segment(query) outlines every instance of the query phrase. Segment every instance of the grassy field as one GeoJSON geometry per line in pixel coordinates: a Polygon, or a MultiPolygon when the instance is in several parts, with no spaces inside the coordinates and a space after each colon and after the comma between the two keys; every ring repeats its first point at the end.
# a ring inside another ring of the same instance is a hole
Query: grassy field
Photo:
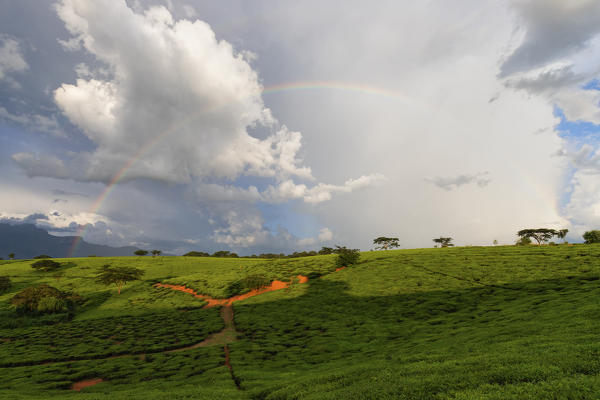
{"type": "Polygon", "coordinates": [[[263,399],[596,399],[600,398],[600,245],[559,246],[475,247],[365,252],[358,265],[335,272],[334,255],[277,260],[164,257],[87,258],[62,260],[61,274],[33,271],[30,261],[2,261],[0,275],[10,276],[14,286],[0,298],[0,398],[67,398],[98,399],[118,398],[263,399]],[[312,276],[308,282],[233,303],[238,340],[227,344],[231,371],[226,367],[223,343],[176,352],[164,352],[198,343],[224,327],[218,308],[203,309],[204,301],[184,293],[153,287],[156,282],[180,284],[212,297],[226,297],[240,290],[238,282],[248,275],[263,275],[269,279],[287,280],[299,274],[312,276]],[[78,293],[84,300],[73,313],[39,317],[17,315],[7,301],[18,291],[35,283],[47,283],[59,289],[78,293]],[[146,271],[143,280],[127,284],[122,293],[94,282],[93,276],[103,264],[134,266],[146,271]],[[76,393],[70,390],[73,382],[100,377],[105,381],[76,393]]]}

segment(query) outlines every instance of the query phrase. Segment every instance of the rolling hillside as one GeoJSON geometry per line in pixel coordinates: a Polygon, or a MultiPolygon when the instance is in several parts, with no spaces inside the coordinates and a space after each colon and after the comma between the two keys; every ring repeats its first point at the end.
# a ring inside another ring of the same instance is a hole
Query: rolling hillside
{"type": "Polygon", "coordinates": [[[360,264],[336,271],[333,255],[279,260],[162,257],[84,258],[63,260],[62,275],[35,271],[24,261],[1,261],[0,276],[10,276],[14,286],[0,297],[0,392],[3,398],[67,398],[96,399],[120,398],[283,399],[494,399],[553,398],[594,399],[600,397],[600,246],[590,245],[559,246],[493,247],[400,250],[362,253],[360,264]],[[8,302],[20,289],[44,282],[64,291],[75,292],[83,298],[73,313],[33,316],[17,315],[8,302]],[[92,276],[106,263],[145,269],[143,280],[126,284],[120,296],[114,288],[96,283],[92,276]],[[216,300],[247,291],[243,283],[256,276],[280,283],[270,285],[273,290],[235,301],[216,300]]]}

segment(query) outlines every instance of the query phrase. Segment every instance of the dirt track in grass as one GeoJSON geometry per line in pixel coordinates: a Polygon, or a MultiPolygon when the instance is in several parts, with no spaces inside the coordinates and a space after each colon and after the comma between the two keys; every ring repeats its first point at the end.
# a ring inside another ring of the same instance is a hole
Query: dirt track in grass
{"type": "Polygon", "coordinates": [[[102,378],[97,378],[93,379],[85,380],[77,382],[72,385],[71,389],[75,391],[80,391],[85,388],[88,387],[95,385],[104,381],[102,378]]]}
{"type": "MultiPolygon", "coordinates": [[[[243,294],[237,295],[224,299],[213,298],[209,296],[197,293],[192,289],[185,286],[159,283],[153,285],[158,288],[167,288],[192,295],[197,298],[201,298],[208,303],[203,308],[209,308],[217,306],[230,306],[235,302],[259,295],[261,294],[286,288],[290,286],[291,282],[285,282],[277,280],[273,280],[270,285],[261,288],[255,289],[243,294]]],[[[308,282],[308,277],[302,275],[298,275],[295,277],[300,284],[308,282]]]]}

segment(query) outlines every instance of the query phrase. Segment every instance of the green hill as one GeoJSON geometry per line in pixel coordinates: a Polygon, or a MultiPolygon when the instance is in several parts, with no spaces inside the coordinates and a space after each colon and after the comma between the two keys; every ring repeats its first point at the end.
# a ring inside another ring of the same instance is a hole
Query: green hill
{"type": "Polygon", "coordinates": [[[158,257],[88,258],[62,260],[61,274],[32,270],[30,261],[1,261],[0,276],[10,276],[14,285],[0,297],[0,395],[4,398],[50,398],[113,399],[118,398],[263,399],[512,399],[599,398],[600,390],[600,245],[476,247],[365,252],[358,265],[335,272],[334,255],[277,260],[158,257]],[[18,315],[8,301],[21,289],[37,283],[46,283],[63,291],[78,293],[82,299],[73,312],[40,316],[18,315]],[[309,276],[309,281],[233,303],[233,324],[224,308],[203,308],[206,299],[153,285],[158,282],[185,286],[200,294],[220,298],[248,291],[244,283],[258,276],[267,280],[289,280],[298,274],[309,276]],[[96,283],[93,277],[104,263],[145,269],[144,280],[128,283],[119,296],[116,289],[96,283]],[[74,383],[94,379],[104,380],[79,392],[70,390],[74,383]]]}

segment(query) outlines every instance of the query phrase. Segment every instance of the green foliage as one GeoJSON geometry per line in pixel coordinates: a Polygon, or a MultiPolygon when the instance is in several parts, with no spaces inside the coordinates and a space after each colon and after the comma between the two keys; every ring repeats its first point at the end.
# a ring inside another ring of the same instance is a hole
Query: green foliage
{"type": "Polygon", "coordinates": [[[532,242],[530,238],[531,237],[523,236],[514,243],[518,246],[523,246],[530,245],[532,242]]]}
{"type": "Polygon", "coordinates": [[[347,267],[351,266],[355,264],[359,261],[360,257],[360,249],[349,249],[344,246],[336,246],[336,250],[337,256],[335,263],[337,267],[347,267]]]}
{"type": "Polygon", "coordinates": [[[138,256],[144,256],[148,254],[148,251],[144,250],[140,250],[142,249],[134,251],[134,254],[138,256]]]}
{"type": "Polygon", "coordinates": [[[42,254],[43,255],[39,255],[32,258],[34,259],[48,259],[52,258],[52,257],[48,255],[42,254]]]}
{"type": "Polygon", "coordinates": [[[43,297],[38,300],[37,306],[37,312],[42,313],[54,313],[67,311],[67,303],[65,299],[56,297],[43,297]]]}
{"type": "Polygon", "coordinates": [[[271,283],[270,279],[263,275],[256,274],[254,275],[249,275],[239,280],[237,280],[229,284],[225,290],[225,297],[230,297],[248,292],[252,290],[261,288],[267,286],[271,283]]]}
{"type": "Polygon", "coordinates": [[[557,238],[562,239],[564,243],[565,241],[566,236],[569,231],[568,229],[560,229],[562,230],[558,230],[556,234],[557,238]]]}
{"type": "Polygon", "coordinates": [[[102,267],[96,278],[97,282],[107,285],[116,285],[118,289],[119,295],[124,284],[130,281],[138,280],[146,273],[142,270],[130,267],[112,267],[107,264],[102,267]]]}
{"type": "Polygon", "coordinates": [[[376,249],[379,249],[386,250],[395,248],[400,247],[399,240],[398,238],[392,237],[385,237],[381,236],[373,240],[373,244],[376,245],[376,249]]]}
{"type": "Polygon", "coordinates": [[[210,254],[206,252],[192,251],[189,252],[183,255],[185,257],[210,257],[210,254]]]}
{"type": "Polygon", "coordinates": [[[61,267],[60,263],[53,260],[47,259],[42,259],[31,264],[31,267],[37,270],[46,272],[55,270],[61,267]]]}
{"type": "Polygon", "coordinates": [[[263,275],[256,274],[254,275],[248,275],[242,279],[243,288],[249,290],[258,289],[269,285],[270,281],[267,277],[263,275]]]}
{"type": "Polygon", "coordinates": [[[586,244],[599,243],[600,243],[600,230],[592,230],[590,231],[586,231],[583,235],[583,240],[584,238],[586,244]]]}
{"type": "Polygon", "coordinates": [[[443,248],[446,247],[451,247],[455,245],[451,243],[453,239],[450,237],[439,237],[441,238],[437,238],[433,239],[434,242],[438,244],[439,244],[439,246],[443,248]]]}
{"type": "Polygon", "coordinates": [[[68,299],[68,295],[55,288],[45,284],[28,287],[18,293],[10,299],[10,303],[16,307],[17,311],[29,313],[33,312],[46,313],[51,313],[67,311],[69,304],[68,299]]]}
{"type": "Polygon", "coordinates": [[[219,257],[238,258],[238,255],[229,251],[221,250],[223,251],[218,251],[214,253],[213,254],[211,257],[219,257]]]}
{"type": "Polygon", "coordinates": [[[317,253],[320,255],[326,255],[333,254],[335,250],[333,248],[327,247],[322,247],[320,251],[317,253]]]}
{"type": "Polygon", "coordinates": [[[10,289],[12,285],[10,278],[7,276],[0,276],[0,294],[10,289]]]}
{"type": "Polygon", "coordinates": [[[158,256],[162,254],[162,251],[161,250],[157,250],[155,249],[151,251],[151,253],[153,257],[158,256]]]}
{"type": "Polygon", "coordinates": [[[9,253],[8,255],[9,259],[13,260],[15,257],[15,253],[9,253]]]}

